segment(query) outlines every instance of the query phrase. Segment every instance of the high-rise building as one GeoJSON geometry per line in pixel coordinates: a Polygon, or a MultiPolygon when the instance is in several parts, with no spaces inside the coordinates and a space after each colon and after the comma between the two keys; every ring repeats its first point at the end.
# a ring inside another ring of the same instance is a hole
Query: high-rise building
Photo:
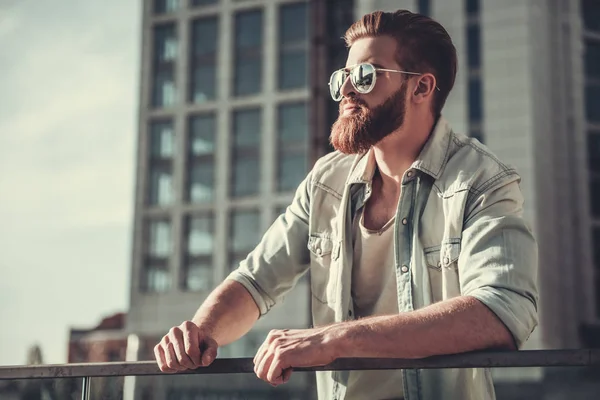
{"type": "MultiPolygon", "coordinates": [[[[525,197],[525,216],[535,232],[539,245],[540,324],[529,339],[526,349],[600,346],[600,224],[600,61],[600,0],[362,0],[357,3],[357,16],[378,9],[389,11],[403,8],[424,13],[439,21],[448,31],[457,49],[459,65],[457,79],[443,112],[456,131],[466,133],[483,141],[499,158],[517,167],[522,177],[521,187],[525,197]]],[[[531,389],[533,399],[543,390],[541,382],[559,381],[564,372],[554,369],[520,368],[494,370],[495,380],[499,389],[506,388],[508,394],[512,388],[531,389]]],[[[559,396],[560,388],[553,385],[554,395],[559,396]]]]}
{"type": "MultiPolygon", "coordinates": [[[[338,30],[352,22],[352,1],[315,2],[315,8],[304,0],[144,0],[143,5],[141,80],[134,233],[129,313],[127,317],[127,330],[136,335],[137,359],[154,359],[152,348],[169,328],[189,319],[211,290],[228,275],[259,241],[262,234],[290,202],[297,186],[306,174],[312,161],[327,151],[327,129],[310,131],[311,114],[316,113],[328,123],[332,119],[308,100],[327,96],[327,57],[319,76],[310,73],[311,37],[326,37],[328,32],[317,32],[310,20],[321,17],[338,30]]],[[[308,280],[304,277],[286,298],[285,304],[274,308],[266,317],[260,319],[253,330],[239,341],[222,349],[218,357],[252,357],[272,328],[299,328],[310,326],[308,280]]],[[[198,389],[182,378],[136,379],[136,399],[178,398],[198,389]]],[[[203,399],[228,394],[230,399],[245,386],[245,399],[253,392],[256,398],[281,397],[285,390],[261,392],[262,385],[242,379],[233,384],[230,378],[207,381],[203,399]]],[[[294,396],[308,399],[313,377],[305,374],[292,385],[294,396]]],[[[319,43],[319,50],[340,52],[344,45],[338,34],[336,43],[319,43]]]]}
{"type": "MultiPolygon", "coordinates": [[[[591,345],[600,320],[600,2],[593,0],[210,0],[144,0],[143,5],[141,82],[131,301],[126,328],[140,337],[138,359],[153,359],[152,347],[168,328],[190,318],[206,296],[255,245],[261,234],[289,203],[294,190],[316,158],[329,151],[327,139],[338,105],[330,100],[326,83],[332,70],[345,65],[346,51],[340,38],[354,18],[377,9],[389,11],[404,8],[432,16],[448,30],[457,48],[459,63],[458,77],[443,112],[456,131],[466,133],[486,143],[500,158],[518,168],[523,179],[521,185],[526,200],[525,214],[539,241],[540,325],[528,340],[527,348],[571,348],[591,345]]],[[[268,314],[246,338],[224,349],[220,356],[251,356],[272,327],[302,327],[310,325],[308,283],[304,278],[283,304],[268,314]]],[[[532,368],[494,371],[499,387],[531,390],[534,399],[549,371],[532,368]]],[[[181,378],[138,380],[137,399],[183,398],[181,378]]],[[[258,398],[267,398],[260,385],[231,378],[227,387],[214,382],[212,393],[232,393],[244,384],[258,398]]],[[[297,382],[300,388],[311,386],[309,378],[297,382]]]]}

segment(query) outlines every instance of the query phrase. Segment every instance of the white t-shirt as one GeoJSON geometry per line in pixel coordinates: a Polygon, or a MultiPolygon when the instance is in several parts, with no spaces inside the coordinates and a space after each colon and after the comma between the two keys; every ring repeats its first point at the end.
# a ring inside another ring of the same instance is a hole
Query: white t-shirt
{"type": "MultiPolygon", "coordinates": [[[[364,206],[354,220],[353,226],[354,246],[354,253],[351,290],[356,318],[378,315],[398,314],[397,291],[396,279],[394,267],[394,230],[395,216],[378,231],[368,230],[364,225],[364,206]]],[[[390,400],[403,399],[403,386],[401,370],[383,370],[363,371],[350,371],[345,400],[390,400]]]]}

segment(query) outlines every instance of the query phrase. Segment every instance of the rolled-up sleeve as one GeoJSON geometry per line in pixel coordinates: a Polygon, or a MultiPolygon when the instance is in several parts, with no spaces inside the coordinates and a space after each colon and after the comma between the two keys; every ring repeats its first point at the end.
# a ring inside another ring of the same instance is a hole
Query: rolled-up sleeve
{"type": "Polygon", "coordinates": [[[512,334],[518,349],[522,346],[538,323],[537,310],[538,295],[537,284],[538,253],[537,244],[532,233],[522,215],[523,199],[517,179],[485,193],[477,195],[471,205],[467,205],[467,217],[463,229],[461,253],[458,262],[461,290],[462,294],[476,298],[489,308],[504,324],[512,334]]]}
{"type": "Polygon", "coordinates": [[[310,261],[307,245],[308,241],[308,217],[310,200],[311,180],[312,173],[308,175],[299,186],[292,202],[287,208],[284,214],[280,215],[263,236],[259,244],[247,257],[227,278],[238,282],[244,286],[252,296],[260,311],[261,316],[265,314],[290,291],[301,276],[307,271],[310,261]]]}

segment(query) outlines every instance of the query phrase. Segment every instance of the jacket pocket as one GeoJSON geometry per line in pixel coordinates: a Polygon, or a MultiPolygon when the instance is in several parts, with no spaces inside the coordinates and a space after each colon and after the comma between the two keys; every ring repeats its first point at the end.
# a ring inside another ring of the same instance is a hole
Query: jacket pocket
{"type": "Polygon", "coordinates": [[[431,247],[424,249],[425,256],[430,282],[433,303],[461,295],[458,266],[458,259],[460,255],[461,247],[460,238],[454,239],[444,240],[440,246],[431,247]]]}
{"type": "Polygon", "coordinates": [[[334,254],[335,241],[330,236],[322,236],[310,235],[308,243],[308,248],[310,252],[310,268],[311,290],[312,296],[317,300],[323,303],[331,302],[334,293],[335,277],[333,273],[332,260],[335,259],[334,254]]]}

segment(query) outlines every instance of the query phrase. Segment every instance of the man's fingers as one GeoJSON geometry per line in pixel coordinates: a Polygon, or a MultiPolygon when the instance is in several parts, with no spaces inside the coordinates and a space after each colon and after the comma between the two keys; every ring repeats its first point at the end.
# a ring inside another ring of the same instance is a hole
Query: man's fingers
{"type": "Polygon", "coordinates": [[[183,345],[184,350],[192,364],[192,368],[194,369],[202,366],[199,333],[196,325],[190,321],[186,321],[180,326],[182,327],[183,345]]]}
{"type": "Polygon", "coordinates": [[[164,349],[163,344],[165,344],[164,341],[159,344],[155,346],[154,351],[155,357],[160,370],[167,373],[172,373],[176,372],[176,371],[168,367],[167,363],[164,349]]]}
{"type": "Polygon", "coordinates": [[[287,383],[289,380],[292,374],[293,370],[292,368],[287,368],[283,370],[283,376],[282,374],[283,383],[287,383]]]}
{"type": "Polygon", "coordinates": [[[278,385],[283,383],[283,373],[281,353],[278,351],[271,361],[266,377],[267,381],[273,385],[278,385]]]}
{"type": "Polygon", "coordinates": [[[172,348],[175,355],[177,366],[175,367],[179,370],[188,369],[195,369],[194,363],[190,359],[186,353],[184,340],[183,333],[178,327],[171,329],[168,335],[170,343],[169,349],[172,348]]]}
{"type": "Polygon", "coordinates": [[[208,366],[213,362],[217,355],[217,348],[218,346],[215,340],[211,338],[205,338],[201,343],[199,347],[201,351],[201,366],[208,366]]]}

